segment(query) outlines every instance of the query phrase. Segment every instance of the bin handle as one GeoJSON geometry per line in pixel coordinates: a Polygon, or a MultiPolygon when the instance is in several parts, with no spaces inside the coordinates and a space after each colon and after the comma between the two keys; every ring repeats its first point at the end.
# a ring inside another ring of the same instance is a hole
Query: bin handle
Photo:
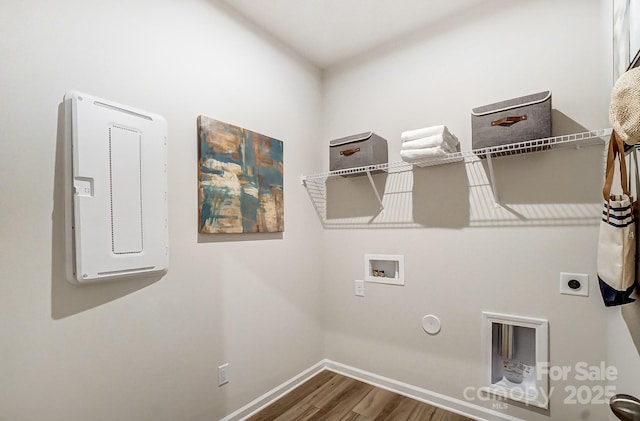
{"type": "Polygon", "coordinates": [[[360,151],[360,148],[352,148],[354,149],[349,149],[340,151],[340,155],[347,156],[349,156],[355,153],[360,151]]]}
{"type": "Polygon", "coordinates": [[[527,120],[527,115],[523,115],[519,116],[512,116],[504,117],[498,120],[493,121],[491,122],[491,126],[498,126],[509,127],[516,123],[520,122],[521,121],[527,120]]]}

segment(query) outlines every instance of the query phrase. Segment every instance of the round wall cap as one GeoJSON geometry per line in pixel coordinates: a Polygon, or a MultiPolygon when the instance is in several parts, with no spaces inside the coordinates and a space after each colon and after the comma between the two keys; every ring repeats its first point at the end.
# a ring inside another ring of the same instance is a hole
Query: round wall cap
{"type": "Polygon", "coordinates": [[[422,324],[423,328],[428,334],[433,335],[438,334],[441,329],[441,323],[439,318],[433,315],[425,315],[422,320],[422,324]]]}

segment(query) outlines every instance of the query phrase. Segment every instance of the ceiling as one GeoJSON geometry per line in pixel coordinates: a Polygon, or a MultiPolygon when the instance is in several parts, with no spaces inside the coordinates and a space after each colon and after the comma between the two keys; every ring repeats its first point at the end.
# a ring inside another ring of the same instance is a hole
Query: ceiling
{"type": "Polygon", "coordinates": [[[320,68],[327,68],[423,29],[439,21],[487,0],[294,0],[222,0],[234,10],[320,68]]]}

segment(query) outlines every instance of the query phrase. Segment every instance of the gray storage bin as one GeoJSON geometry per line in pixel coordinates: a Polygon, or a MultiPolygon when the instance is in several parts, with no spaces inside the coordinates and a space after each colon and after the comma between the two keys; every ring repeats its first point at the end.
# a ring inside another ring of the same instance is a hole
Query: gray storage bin
{"type": "MultiPolygon", "coordinates": [[[[373,132],[366,132],[330,141],[330,170],[332,171],[388,163],[388,149],[386,140],[373,132]]],[[[365,175],[365,172],[353,174],[346,174],[345,176],[365,175]]],[[[385,172],[381,170],[371,172],[374,173],[385,172]]]]}
{"type": "Polygon", "coordinates": [[[479,149],[551,137],[551,91],[542,92],[483,106],[472,109],[472,149],[479,149]]]}

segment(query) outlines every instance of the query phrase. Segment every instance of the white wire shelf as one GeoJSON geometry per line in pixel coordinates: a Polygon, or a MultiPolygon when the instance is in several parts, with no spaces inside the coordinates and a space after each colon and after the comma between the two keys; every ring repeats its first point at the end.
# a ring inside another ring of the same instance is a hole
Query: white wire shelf
{"type": "Polygon", "coordinates": [[[380,164],[332,171],[302,176],[301,180],[303,184],[309,180],[321,180],[336,176],[355,175],[361,173],[372,173],[382,171],[393,173],[413,170],[414,166],[424,167],[447,164],[464,161],[475,161],[481,158],[488,158],[547,151],[553,149],[588,146],[596,144],[602,144],[611,133],[611,128],[579,133],[533,140],[517,143],[453,153],[442,156],[426,159],[412,164],[402,161],[398,161],[380,164]]]}
{"type": "MultiPolygon", "coordinates": [[[[473,164],[486,159],[488,174],[488,179],[495,208],[501,208],[492,160],[499,157],[520,154],[527,154],[558,149],[577,148],[604,144],[613,130],[609,128],[593,131],[559,136],[473,150],[453,153],[442,156],[426,159],[412,164],[402,161],[339,170],[307,175],[302,175],[301,180],[307,191],[323,226],[327,227],[327,179],[339,176],[351,176],[359,174],[366,175],[380,207],[380,212],[384,211],[383,195],[375,184],[372,174],[383,172],[390,174],[407,172],[412,170],[414,166],[425,167],[455,163],[473,164]]],[[[378,217],[374,215],[366,226],[378,217]]]]}

